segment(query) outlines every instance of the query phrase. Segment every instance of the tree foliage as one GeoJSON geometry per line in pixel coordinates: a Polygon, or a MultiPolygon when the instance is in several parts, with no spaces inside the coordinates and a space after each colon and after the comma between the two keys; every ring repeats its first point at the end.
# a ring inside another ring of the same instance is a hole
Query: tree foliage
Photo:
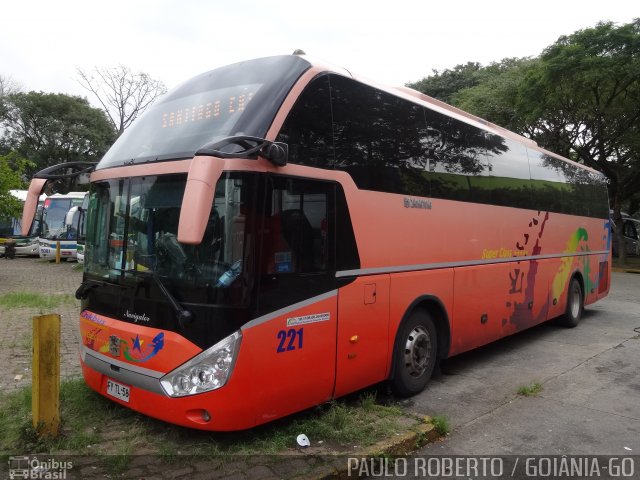
{"type": "Polygon", "coordinates": [[[477,84],[454,93],[453,98],[456,106],[464,110],[511,130],[525,135],[530,134],[524,113],[520,109],[518,100],[522,83],[530,71],[535,68],[540,60],[529,58],[507,58],[483,68],[476,73],[477,84]]]}
{"type": "Polygon", "coordinates": [[[11,78],[11,77],[0,74],[0,119],[6,113],[7,107],[7,101],[9,96],[15,94],[19,93],[21,89],[20,85],[11,78]]]}
{"type": "Polygon", "coordinates": [[[95,96],[102,106],[118,136],[160,96],[167,91],[164,83],[143,72],[134,73],[127,67],[121,65],[111,68],[94,68],[94,74],[90,74],[78,68],[81,85],[95,96]]]}
{"type": "Polygon", "coordinates": [[[605,173],[610,180],[614,206],[626,200],[640,188],[640,171],[637,162],[640,151],[640,19],[617,28],[612,22],[601,23],[592,28],[581,30],[569,36],[562,37],[544,51],[537,68],[531,71],[523,84],[520,98],[521,108],[531,129],[532,136],[552,147],[570,145],[578,160],[605,173]],[[549,145],[554,134],[561,145],[549,145]]]}
{"type": "Polygon", "coordinates": [[[9,193],[10,190],[23,189],[27,186],[24,177],[24,173],[27,168],[32,166],[30,162],[14,153],[7,154],[9,155],[0,156],[0,218],[5,218],[19,217],[22,210],[22,203],[9,193]]]}
{"type": "Polygon", "coordinates": [[[480,81],[480,77],[479,73],[483,70],[481,64],[474,62],[469,62],[463,65],[458,65],[451,69],[447,69],[441,72],[437,70],[433,69],[433,75],[422,79],[415,82],[406,84],[406,86],[417,90],[425,94],[449,104],[456,105],[455,95],[466,89],[476,86],[480,81]]]}
{"type": "Polygon", "coordinates": [[[640,75],[640,18],[619,26],[608,21],[560,38],[536,58],[510,59],[484,67],[470,62],[407,85],[533,139],[541,146],[603,172],[609,180],[609,194],[615,220],[619,220],[623,206],[632,210],[640,208],[640,75]]]}
{"type": "MultiPolygon", "coordinates": [[[[622,207],[640,190],[640,18],[619,27],[608,21],[563,37],[543,52],[538,67],[530,72],[523,83],[520,99],[521,108],[530,127],[532,137],[549,148],[561,151],[564,146],[580,162],[604,173],[609,180],[609,194],[615,222],[620,225],[622,207]]],[[[623,262],[625,249],[620,249],[623,262]]]]}
{"type": "Polygon", "coordinates": [[[54,164],[73,161],[97,161],[107,150],[115,139],[115,132],[101,110],[90,106],[86,99],[62,94],[49,94],[40,92],[10,94],[6,100],[7,108],[1,119],[2,135],[0,142],[3,151],[14,151],[33,162],[33,167],[27,169],[27,175],[32,174],[34,169],[41,169],[54,164]]]}

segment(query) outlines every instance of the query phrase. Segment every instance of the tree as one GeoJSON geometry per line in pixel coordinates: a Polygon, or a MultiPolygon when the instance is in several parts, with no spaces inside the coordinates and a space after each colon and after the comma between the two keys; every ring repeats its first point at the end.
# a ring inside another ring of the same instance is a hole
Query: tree
{"type": "Polygon", "coordinates": [[[455,95],[462,90],[472,87],[478,84],[480,80],[479,73],[483,67],[479,63],[475,62],[469,62],[464,65],[460,64],[451,69],[447,69],[441,72],[437,70],[433,69],[433,75],[424,78],[415,82],[406,84],[406,86],[417,90],[425,94],[449,104],[455,105],[455,95]]]}
{"type": "Polygon", "coordinates": [[[118,136],[122,134],[126,128],[154,102],[158,97],[167,91],[164,83],[143,72],[134,73],[127,67],[121,65],[111,68],[94,68],[95,75],[91,75],[80,69],[77,70],[80,77],[79,83],[96,97],[102,106],[118,136]]]}
{"type": "Polygon", "coordinates": [[[11,190],[16,189],[23,189],[26,185],[23,175],[26,168],[31,166],[29,161],[20,157],[15,153],[11,153],[0,157],[0,219],[4,219],[21,216],[22,206],[21,202],[8,192],[11,190]]]}
{"type": "Polygon", "coordinates": [[[115,140],[115,132],[101,110],[90,106],[86,99],[62,94],[46,94],[42,92],[15,93],[7,97],[7,109],[0,121],[0,144],[5,152],[11,150],[32,161],[34,165],[26,169],[26,174],[31,175],[34,169],[41,169],[54,164],[72,161],[98,161],[115,140]]]}
{"type": "MultiPolygon", "coordinates": [[[[640,200],[637,192],[640,188],[640,18],[630,23],[618,26],[608,21],[563,37],[546,49],[540,57],[531,59],[508,59],[488,67],[467,68],[463,65],[421,81],[427,87],[445,84],[448,77],[454,78],[456,72],[459,81],[451,83],[451,89],[446,95],[451,104],[531,138],[543,147],[591,167],[605,174],[608,179],[610,201],[616,223],[620,221],[622,208],[637,209],[640,200]]],[[[434,91],[422,90],[433,96],[434,91]]]]}
{"type": "Polygon", "coordinates": [[[477,84],[452,94],[452,97],[456,106],[471,113],[515,132],[525,135],[530,136],[529,126],[525,120],[523,112],[519,108],[518,100],[522,83],[529,71],[537,65],[538,60],[530,58],[508,58],[484,67],[476,73],[477,84]]]}
{"type": "Polygon", "coordinates": [[[0,99],[1,99],[13,94],[18,93],[21,91],[20,85],[10,77],[0,74],[0,99]]]}
{"type": "Polygon", "coordinates": [[[6,102],[8,97],[13,94],[19,93],[21,90],[21,86],[10,77],[2,75],[0,75],[0,118],[5,114],[6,110],[6,102]]]}
{"type": "MultiPolygon", "coordinates": [[[[527,112],[525,120],[530,126],[531,136],[546,147],[561,152],[569,146],[569,154],[582,163],[604,173],[609,180],[609,194],[615,222],[620,225],[622,205],[633,198],[640,187],[640,18],[619,27],[610,22],[599,23],[594,27],[578,31],[569,36],[564,36],[544,51],[536,68],[529,72],[523,84],[519,101],[521,112],[527,112]]],[[[625,262],[624,249],[620,249],[621,261],[625,262]]]]}

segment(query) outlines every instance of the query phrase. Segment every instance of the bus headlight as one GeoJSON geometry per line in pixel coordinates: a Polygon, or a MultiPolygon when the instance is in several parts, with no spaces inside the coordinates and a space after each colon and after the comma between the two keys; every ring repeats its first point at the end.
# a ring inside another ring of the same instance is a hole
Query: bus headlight
{"type": "Polygon", "coordinates": [[[233,369],[238,352],[242,335],[239,330],[232,334],[190,360],[186,363],[161,378],[160,382],[165,392],[172,397],[186,396],[218,389],[225,385],[229,378],[233,369]]]}

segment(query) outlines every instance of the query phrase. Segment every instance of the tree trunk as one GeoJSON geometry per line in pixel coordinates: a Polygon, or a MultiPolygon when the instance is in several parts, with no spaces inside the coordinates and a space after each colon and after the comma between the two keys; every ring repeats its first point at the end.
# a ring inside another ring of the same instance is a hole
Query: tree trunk
{"type": "Polygon", "coordinates": [[[627,257],[624,238],[622,215],[621,211],[622,207],[621,203],[619,200],[620,196],[616,194],[614,199],[613,212],[613,220],[615,225],[615,229],[614,233],[616,238],[615,239],[617,243],[617,251],[620,265],[625,265],[627,261],[627,257]]]}

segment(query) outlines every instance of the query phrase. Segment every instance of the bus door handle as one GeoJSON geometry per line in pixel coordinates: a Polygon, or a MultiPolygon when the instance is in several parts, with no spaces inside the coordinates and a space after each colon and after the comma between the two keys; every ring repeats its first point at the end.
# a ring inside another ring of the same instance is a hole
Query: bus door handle
{"type": "Polygon", "coordinates": [[[365,284],[364,287],[364,304],[372,304],[376,303],[376,284],[365,284]]]}

